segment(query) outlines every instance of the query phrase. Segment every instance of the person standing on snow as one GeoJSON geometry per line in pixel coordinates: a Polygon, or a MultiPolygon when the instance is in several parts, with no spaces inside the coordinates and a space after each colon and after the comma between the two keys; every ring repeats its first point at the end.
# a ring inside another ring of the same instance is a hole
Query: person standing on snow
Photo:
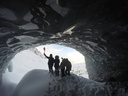
{"type": "Polygon", "coordinates": [[[66,74],[65,73],[66,61],[65,63],[66,59],[64,59],[66,58],[62,59],[62,61],[60,65],[61,73],[61,77],[64,77],[66,74]]]}
{"type": "Polygon", "coordinates": [[[66,58],[65,60],[66,66],[66,70],[65,71],[66,75],[70,75],[70,73],[72,66],[70,61],[66,58]]]}
{"type": "Polygon", "coordinates": [[[45,47],[44,49],[44,55],[48,60],[48,64],[49,72],[53,74],[53,69],[54,59],[51,53],[49,57],[45,54],[45,47]]]}
{"type": "Polygon", "coordinates": [[[54,62],[55,72],[56,76],[59,76],[59,66],[60,60],[58,55],[56,55],[55,58],[54,62]]]}

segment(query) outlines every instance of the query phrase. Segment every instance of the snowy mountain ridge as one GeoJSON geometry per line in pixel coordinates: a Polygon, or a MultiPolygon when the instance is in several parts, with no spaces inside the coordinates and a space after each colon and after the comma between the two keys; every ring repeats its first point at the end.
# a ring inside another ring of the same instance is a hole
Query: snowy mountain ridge
{"type": "Polygon", "coordinates": [[[44,58],[43,54],[36,48],[30,48],[29,50],[34,53],[38,56],[41,56],[39,57],[44,58]]]}

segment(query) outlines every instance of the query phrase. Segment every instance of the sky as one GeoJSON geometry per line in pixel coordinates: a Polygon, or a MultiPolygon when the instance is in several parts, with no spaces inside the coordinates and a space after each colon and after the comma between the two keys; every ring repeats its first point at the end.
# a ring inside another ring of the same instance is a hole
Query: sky
{"type": "Polygon", "coordinates": [[[55,55],[59,55],[60,59],[61,57],[64,58],[68,58],[72,63],[73,64],[80,63],[84,63],[85,61],[84,56],[80,53],[74,49],[69,47],[62,46],[62,45],[51,44],[49,45],[45,45],[37,47],[37,48],[43,55],[44,51],[43,49],[45,46],[45,52],[48,57],[50,55],[48,54],[53,54],[53,57],[55,57],[55,55]]]}

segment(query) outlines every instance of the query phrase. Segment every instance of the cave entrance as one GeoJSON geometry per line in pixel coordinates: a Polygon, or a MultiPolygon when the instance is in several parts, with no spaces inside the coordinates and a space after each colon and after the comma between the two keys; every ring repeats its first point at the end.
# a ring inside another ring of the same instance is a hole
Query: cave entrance
{"type": "MultiPolygon", "coordinates": [[[[72,64],[72,68],[71,73],[73,73],[79,76],[84,76],[82,77],[88,78],[88,76],[85,64],[85,59],[83,55],[74,49],[73,49],[69,47],[63,46],[61,45],[51,44],[49,45],[44,45],[33,48],[31,48],[27,50],[23,51],[19,53],[12,59],[11,64],[12,65],[13,65],[13,71],[12,72],[8,72],[6,69],[6,78],[8,78],[8,80],[12,80],[13,81],[11,82],[18,83],[25,74],[29,71],[35,69],[39,69],[48,70],[47,61],[47,60],[43,54],[44,52],[43,48],[45,47],[46,48],[45,52],[49,57],[49,54],[53,54],[53,57],[55,57],[55,55],[59,55],[60,59],[60,63],[62,60],[61,58],[68,58],[69,60],[72,64]]],[[[9,68],[9,70],[12,70],[12,69],[9,68]]]]}

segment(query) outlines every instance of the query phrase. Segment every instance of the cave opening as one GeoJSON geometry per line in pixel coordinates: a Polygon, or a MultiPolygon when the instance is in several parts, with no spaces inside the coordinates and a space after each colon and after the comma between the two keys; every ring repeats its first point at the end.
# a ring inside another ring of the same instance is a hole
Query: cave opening
{"type": "MultiPolygon", "coordinates": [[[[85,78],[88,78],[88,75],[86,67],[85,58],[83,55],[76,50],[72,48],[60,45],[54,44],[50,44],[48,45],[44,45],[36,47],[31,48],[20,52],[16,54],[14,58],[10,61],[8,68],[7,68],[3,77],[6,79],[10,80],[11,82],[16,83],[18,84],[25,74],[30,71],[34,69],[48,70],[47,61],[47,60],[43,54],[44,52],[43,48],[45,47],[46,49],[46,54],[49,56],[52,52],[54,58],[56,54],[57,56],[58,54],[60,61],[61,64],[62,58],[68,58],[71,63],[72,63],[72,67],[71,74],[75,74],[79,76],[81,76],[85,78]]],[[[54,66],[53,65],[53,70],[55,70],[54,66]]]]}

